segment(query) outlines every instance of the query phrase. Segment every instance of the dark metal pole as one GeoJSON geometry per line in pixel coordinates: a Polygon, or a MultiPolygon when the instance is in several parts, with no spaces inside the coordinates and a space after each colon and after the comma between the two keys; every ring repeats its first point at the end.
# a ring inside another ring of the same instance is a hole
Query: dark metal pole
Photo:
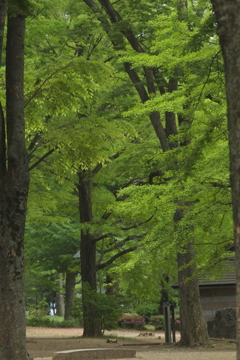
{"type": "Polygon", "coordinates": [[[172,325],[172,330],[173,342],[176,342],[175,325],[175,317],[174,310],[175,304],[173,303],[171,303],[171,309],[172,325]]]}

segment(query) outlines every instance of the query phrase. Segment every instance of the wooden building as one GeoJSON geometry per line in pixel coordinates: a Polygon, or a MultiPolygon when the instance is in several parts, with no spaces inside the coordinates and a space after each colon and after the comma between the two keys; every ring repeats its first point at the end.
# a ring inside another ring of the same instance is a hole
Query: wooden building
{"type": "MultiPolygon", "coordinates": [[[[228,307],[236,307],[236,299],[235,295],[236,287],[235,261],[235,260],[232,258],[227,261],[228,269],[223,277],[217,278],[213,280],[209,280],[201,278],[199,280],[199,285],[200,295],[204,317],[206,321],[214,316],[216,311],[228,307]]],[[[174,284],[172,287],[175,289],[178,289],[178,284],[174,284]]]]}
{"type": "Polygon", "coordinates": [[[208,280],[200,279],[199,284],[200,295],[204,317],[205,317],[206,321],[210,318],[214,317],[216,310],[222,309],[226,307],[236,307],[236,296],[235,298],[236,284],[235,263],[234,259],[228,260],[229,269],[222,278],[217,278],[214,280],[208,280]]]}

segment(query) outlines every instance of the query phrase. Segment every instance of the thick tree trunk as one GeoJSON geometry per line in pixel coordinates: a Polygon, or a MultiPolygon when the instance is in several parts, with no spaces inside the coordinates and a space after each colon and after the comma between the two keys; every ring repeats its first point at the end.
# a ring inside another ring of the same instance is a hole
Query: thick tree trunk
{"type": "Polygon", "coordinates": [[[225,67],[226,89],[228,112],[229,148],[230,146],[230,179],[232,191],[233,216],[234,220],[234,233],[236,257],[236,274],[237,282],[236,286],[237,324],[237,359],[240,360],[240,103],[239,99],[240,77],[240,0],[212,0],[213,7],[215,12],[218,25],[218,33],[223,54],[225,67]]]}
{"type": "MultiPolygon", "coordinates": [[[[24,63],[24,36],[25,22],[23,16],[16,16],[12,17],[8,17],[7,38],[6,55],[6,80],[7,140],[8,159],[5,158],[5,154],[1,154],[0,175],[0,285],[0,360],[24,360],[28,359],[26,348],[25,313],[24,282],[24,233],[28,194],[29,178],[27,155],[25,144],[23,83],[24,63]]],[[[2,113],[0,124],[0,149],[6,148],[4,133],[5,122],[2,113]]]]}
{"type": "Polygon", "coordinates": [[[65,296],[65,313],[64,318],[65,320],[69,320],[71,317],[71,310],[75,303],[75,289],[76,273],[68,271],[66,273],[65,296]]]}
{"type": "MultiPolygon", "coordinates": [[[[180,345],[185,346],[191,346],[195,343],[203,343],[209,342],[209,338],[204,318],[200,299],[200,295],[195,260],[195,253],[193,247],[193,242],[189,242],[185,244],[181,234],[181,230],[178,227],[178,222],[184,217],[184,213],[183,209],[178,209],[175,213],[174,218],[176,230],[179,234],[179,247],[182,243],[182,251],[177,254],[178,270],[179,295],[180,305],[180,328],[181,336],[180,345]]],[[[190,206],[191,204],[186,203],[185,206],[190,206]]]]}
{"type": "Polygon", "coordinates": [[[56,295],[56,315],[61,317],[65,316],[64,311],[65,306],[64,302],[63,287],[63,276],[62,273],[57,281],[57,285],[58,289],[56,295]]]}
{"type": "Polygon", "coordinates": [[[205,343],[209,341],[209,337],[203,315],[200,297],[198,279],[196,275],[195,266],[194,261],[195,255],[192,251],[191,244],[187,244],[187,250],[185,247],[186,252],[178,254],[178,267],[179,271],[178,273],[179,287],[180,309],[180,328],[181,336],[180,345],[185,346],[191,346],[196,343],[205,343]],[[185,264],[189,264],[188,266],[185,264]]]}
{"type": "MultiPolygon", "coordinates": [[[[88,290],[95,292],[97,288],[96,271],[96,244],[89,229],[81,231],[80,255],[81,263],[82,290],[83,312],[83,324],[84,328],[83,337],[92,337],[101,336],[101,326],[97,316],[97,309],[88,300],[88,290]]],[[[93,217],[92,212],[91,182],[91,177],[92,175],[90,171],[83,171],[79,173],[79,182],[78,186],[79,196],[79,204],[80,220],[81,224],[90,223],[93,217]]]]}

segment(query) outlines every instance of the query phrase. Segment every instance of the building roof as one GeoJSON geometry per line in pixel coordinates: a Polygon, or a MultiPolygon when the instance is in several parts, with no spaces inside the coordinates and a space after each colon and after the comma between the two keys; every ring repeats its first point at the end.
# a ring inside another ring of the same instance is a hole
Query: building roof
{"type": "Polygon", "coordinates": [[[225,286],[236,285],[236,280],[235,263],[235,259],[233,258],[231,259],[230,259],[226,262],[229,267],[228,271],[221,277],[211,280],[207,279],[207,275],[206,278],[199,277],[199,287],[206,287],[215,286],[213,287],[221,286],[225,286]]]}
{"type": "MultiPolygon", "coordinates": [[[[235,264],[235,260],[236,259],[232,258],[228,260],[227,259],[226,264],[230,266],[229,267],[228,271],[221,277],[213,279],[215,280],[208,279],[208,275],[207,275],[203,278],[204,277],[199,277],[199,286],[200,288],[209,287],[214,287],[231,286],[235,286],[236,284],[236,279],[235,264]]],[[[171,288],[178,289],[178,282],[171,286],[173,287],[171,288]]]]}

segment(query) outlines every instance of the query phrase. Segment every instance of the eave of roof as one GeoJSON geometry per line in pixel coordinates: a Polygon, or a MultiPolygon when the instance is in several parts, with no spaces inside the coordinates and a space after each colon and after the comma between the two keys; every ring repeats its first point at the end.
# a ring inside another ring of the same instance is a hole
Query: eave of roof
{"type": "MultiPolygon", "coordinates": [[[[235,262],[234,260],[235,259],[231,259],[227,261],[227,263],[230,267],[229,271],[222,277],[221,278],[217,278],[213,280],[210,280],[205,278],[199,277],[199,286],[200,288],[209,287],[216,287],[231,286],[235,286],[236,284],[235,262]]],[[[178,289],[179,287],[178,283],[176,283],[171,287],[174,289],[178,289]]]]}

